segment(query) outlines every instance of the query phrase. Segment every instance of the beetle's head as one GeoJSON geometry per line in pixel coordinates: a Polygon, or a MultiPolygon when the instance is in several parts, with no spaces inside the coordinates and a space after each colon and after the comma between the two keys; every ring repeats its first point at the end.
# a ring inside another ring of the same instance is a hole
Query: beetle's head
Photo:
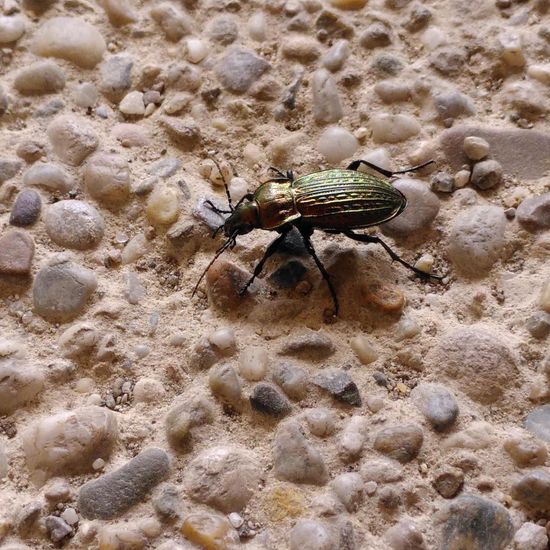
{"type": "Polygon", "coordinates": [[[227,237],[246,234],[250,232],[255,228],[259,227],[260,224],[258,207],[256,202],[252,200],[253,201],[244,202],[238,205],[232,213],[226,220],[223,227],[224,234],[227,237]]]}

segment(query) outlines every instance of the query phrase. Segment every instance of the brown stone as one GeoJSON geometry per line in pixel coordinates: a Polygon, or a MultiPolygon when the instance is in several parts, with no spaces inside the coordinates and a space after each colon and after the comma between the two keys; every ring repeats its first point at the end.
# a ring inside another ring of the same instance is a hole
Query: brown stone
{"type": "Polygon", "coordinates": [[[374,449],[389,457],[402,463],[407,463],[414,459],[419,453],[423,443],[423,434],[422,429],[415,425],[394,425],[379,431],[374,442],[374,449]]]}
{"type": "Polygon", "coordinates": [[[211,303],[222,310],[228,311],[233,310],[249,297],[248,291],[244,296],[239,295],[241,290],[249,279],[249,274],[245,271],[229,261],[223,260],[217,260],[210,268],[206,276],[208,295],[211,303]]]}
{"type": "Polygon", "coordinates": [[[367,305],[386,312],[394,313],[402,310],[405,304],[405,296],[397,287],[377,282],[364,285],[363,290],[363,295],[367,305]]]}
{"type": "Polygon", "coordinates": [[[8,232],[0,238],[0,274],[9,275],[27,275],[30,273],[32,260],[34,255],[34,243],[31,237],[22,231],[15,230],[8,232]]]}

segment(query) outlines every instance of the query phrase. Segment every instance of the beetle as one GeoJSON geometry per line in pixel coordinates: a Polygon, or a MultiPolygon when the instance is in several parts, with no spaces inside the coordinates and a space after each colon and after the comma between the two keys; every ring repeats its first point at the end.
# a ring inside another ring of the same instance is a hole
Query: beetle
{"type": "Polygon", "coordinates": [[[227,240],[217,251],[214,257],[202,274],[193,291],[194,295],[202,279],[215,260],[226,250],[235,246],[237,237],[258,229],[280,233],[267,248],[262,258],[255,267],[252,276],[240,291],[243,296],[255,278],[261,273],[266,262],[283,243],[288,233],[294,228],[299,231],[307,251],[316,264],[328,286],[334,306],[334,314],[338,316],[339,306],[338,297],[329,275],[316,253],[310,239],[315,229],[331,234],[342,234],[355,241],[380,244],[390,257],[423,278],[443,279],[442,277],[421,271],[405,261],[377,236],[357,233],[353,230],[375,226],[393,219],[403,211],[408,203],[406,197],[387,180],[358,170],[362,164],[389,178],[401,174],[416,171],[434,162],[429,161],[409,169],[391,172],[364,160],[355,160],[344,169],[328,169],[295,178],[291,170],[284,172],[270,166],[276,176],[260,185],[254,193],[246,194],[233,207],[227,183],[223,180],[230,210],[222,210],[209,201],[205,202],[212,210],[220,214],[230,214],[215,232],[213,238],[222,230],[227,240]]]}

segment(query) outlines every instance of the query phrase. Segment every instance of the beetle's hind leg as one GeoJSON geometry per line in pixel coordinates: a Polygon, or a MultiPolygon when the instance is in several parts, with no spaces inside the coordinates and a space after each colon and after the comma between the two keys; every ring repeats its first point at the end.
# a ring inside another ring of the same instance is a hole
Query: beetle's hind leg
{"type": "Polygon", "coordinates": [[[290,228],[284,230],[268,247],[265,252],[263,257],[256,265],[252,276],[243,288],[239,292],[240,296],[244,295],[257,276],[261,273],[265,264],[269,257],[273,255],[277,250],[282,243],[290,229],[290,228]]]}
{"type": "Polygon", "coordinates": [[[330,279],[329,274],[324,266],[318,257],[312,244],[310,238],[310,233],[298,227],[307,251],[313,259],[321,273],[323,278],[327,284],[331,295],[334,306],[334,315],[337,316],[339,311],[339,304],[337,296],[336,291],[330,279]]]}
{"type": "Polygon", "coordinates": [[[360,242],[373,243],[381,245],[391,258],[393,260],[398,262],[409,269],[422,278],[431,278],[439,280],[443,280],[443,277],[424,272],[415,267],[404,260],[396,253],[381,239],[379,237],[365,234],[358,234],[351,231],[344,231],[343,234],[352,239],[360,242]]]}
{"type": "Polygon", "coordinates": [[[347,170],[352,170],[357,171],[360,166],[364,165],[376,171],[389,178],[395,175],[411,172],[417,171],[435,162],[432,160],[428,161],[419,165],[407,169],[396,171],[391,171],[381,168],[376,165],[364,160],[355,160],[348,165],[347,170]]]}

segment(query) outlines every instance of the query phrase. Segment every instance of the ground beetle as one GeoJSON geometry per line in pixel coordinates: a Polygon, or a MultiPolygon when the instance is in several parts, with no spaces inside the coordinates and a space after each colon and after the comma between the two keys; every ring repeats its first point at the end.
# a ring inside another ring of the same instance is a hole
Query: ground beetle
{"type": "Polygon", "coordinates": [[[194,295],[203,277],[215,260],[227,249],[235,247],[237,236],[246,234],[257,228],[275,231],[280,234],[268,247],[263,257],[256,266],[252,276],[240,292],[242,296],[254,280],[261,272],[268,258],[280,247],[289,231],[294,227],[300,232],[307,251],[314,260],[329,288],[334,305],[334,314],[338,315],[339,307],[338,299],[328,273],[316,254],[310,238],[316,228],[330,234],[342,234],[356,241],[380,244],[393,260],[397,261],[420,276],[441,279],[441,277],[423,272],[400,258],[386,243],[376,236],[355,233],[353,229],[361,229],[387,222],[401,213],[407,205],[406,197],[386,180],[357,170],[362,164],[389,178],[395,175],[415,171],[433,163],[432,161],[404,170],[393,172],[383,169],[363,160],[355,160],[345,169],[330,169],[295,178],[291,170],[285,173],[275,168],[270,168],[277,176],[262,184],[255,192],[245,195],[233,208],[227,183],[224,182],[230,210],[221,210],[209,201],[205,201],[211,209],[220,214],[229,214],[224,223],[215,231],[214,236],[222,229],[228,239],[218,250],[195,286],[194,295]]]}

